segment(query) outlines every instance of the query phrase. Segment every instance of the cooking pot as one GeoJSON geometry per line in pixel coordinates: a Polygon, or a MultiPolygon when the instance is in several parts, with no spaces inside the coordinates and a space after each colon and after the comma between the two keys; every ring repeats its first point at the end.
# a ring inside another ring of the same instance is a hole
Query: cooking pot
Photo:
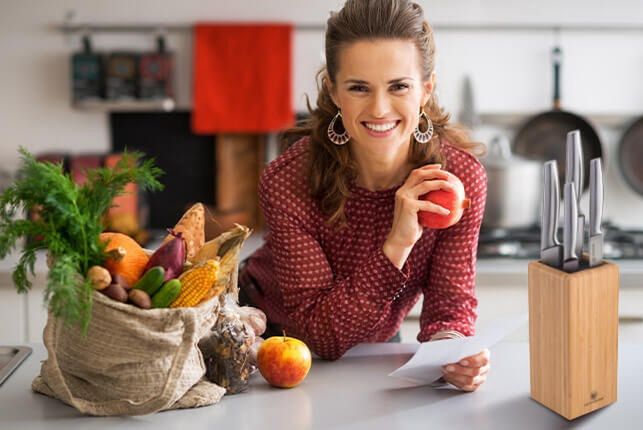
{"type": "Polygon", "coordinates": [[[495,136],[489,144],[487,156],[481,160],[487,171],[487,196],[484,216],[482,223],[483,228],[522,228],[529,227],[537,223],[539,217],[541,188],[542,162],[531,160],[512,154],[508,138],[504,136],[495,136]]]}

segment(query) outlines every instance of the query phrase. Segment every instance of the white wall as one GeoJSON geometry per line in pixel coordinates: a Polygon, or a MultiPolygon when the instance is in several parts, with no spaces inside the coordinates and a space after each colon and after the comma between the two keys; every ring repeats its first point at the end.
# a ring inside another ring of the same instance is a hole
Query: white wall
{"type": "MultiPolygon", "coordinates": [[[[161,1],[155,0],[66,0],[48,1],[26,0],[0,0],[0,168],[15,168],[18,146],[23,145],[32,151],[59,150],[74,152],[106,151],[109,146],[107,115],[103,113],[73,111],[69,104],[69,54],[80,46],[78,38],[65,36],[54,29],[68,10],[75,10],[77,22],[191,23],[197,21],[291,21],[297,23],[324,24],[330,10],[342,4],[341,0],[208,1],[204,0],[161,1]]],[[[455,115],[459,110],[462,79],[467,73],[473,80],[477,109],[482,112],[519,112],[530,113],[549,108],[551,93],[550,51],[555,38],[551,31],[464,31],[438,30],[438,85],[441,102],[455,115]]],[[[592,32],[562,31],[558,40],[564,49],[563,82],[563,104],[565,108],[583,114],[608,114],[643,115],[643,32],[592,32]]],[[[500,0],[420,1],[433,24],[460,23],[510,23],[643,24],[643,4],[640,0],[598,1],[566,1],[546,0],[535,2],[500,0]]],[[[601,127],[599,131],[607,153],[606,216],[620,225],[643,228],[643,198],[630,191],[620,175],[613,155],[623,124],[617,127],[601,127]]],[[[304,110],[304,92],[315,98],[314,74],[321,63],[323,32],[298,31],[295,36],[294,103],[298,110],[304,110]]],[[[167,44],[177,55],[178,100],[180,108],[191,105],[191,35],[187,33],[171,33],[167,44]]],[[[152,47],[151,37],[139,34],[113,35],[100,34],[93,37],[94,46],[99,49],[152,47]]],[[[486,127],[477,132],[484,141],[498,131],[512,131],[486,127]]]]}

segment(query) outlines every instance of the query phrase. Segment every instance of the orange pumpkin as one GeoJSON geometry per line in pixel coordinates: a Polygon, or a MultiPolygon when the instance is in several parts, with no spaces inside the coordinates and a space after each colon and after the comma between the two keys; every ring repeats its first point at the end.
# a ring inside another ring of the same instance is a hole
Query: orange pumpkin
{"type": "Polygon", "coordinates": [[[144,274],[144,270],[150,258],[144,249],[132,238],[122,233],[102,232],[99,237],[102,242],[107,243],[106,250],[109,256],[103,265],[113,275],[119,275],[127,282],[130,287],[134,285],[144,274]]]}

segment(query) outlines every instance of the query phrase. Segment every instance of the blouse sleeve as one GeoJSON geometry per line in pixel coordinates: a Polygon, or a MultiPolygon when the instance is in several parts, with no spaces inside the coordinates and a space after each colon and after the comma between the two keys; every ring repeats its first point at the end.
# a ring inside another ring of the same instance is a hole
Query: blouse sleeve
{"type": "Polygon", "coordinates": [[[390,312],[393,300],[402,290],[409,277],[409,268],[406,264],[400,271],[386,256],[380,246],[364,259],[363,263],[349,276],[340,279],[334,276],[325,253],[316,239],[282,199],[273,197],[263,178],[260,184],[260,200],[270,235],[269,245],[273,258],[275,275],[282,294],[284,307],[289,318],[302,333],[307,343],[316,354],[325,359],[338,359],[351,347],[368,339],[386,319],[390,312]]]}
{"type": "Polygon", "coordinates": [[[424,299],[420,319],[420,332],[417,338],[420,342],[428,341],[437,333],[454,331],[467,336],[473,335],[475,330],[477,300],[475,294],[475,277],[478,239],[485,206],[487,187],[486,172],[480,163],[476,161],[475,167],[468,176],[469,186],[465,188],[471,201],[471,205],[457,224],[440,232],[431,257],[428,282],[423,288],[424,299]]]}

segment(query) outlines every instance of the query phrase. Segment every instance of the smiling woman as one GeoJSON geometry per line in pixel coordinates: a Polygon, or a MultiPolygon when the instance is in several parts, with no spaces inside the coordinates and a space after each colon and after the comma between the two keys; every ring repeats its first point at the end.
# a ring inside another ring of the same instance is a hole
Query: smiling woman
{"type": "MultiPolygon", "coordinates": [[[[345,47],[339,54],[339,63],[341,67],[337,73],[334,84],[330,83],[330,95],[335,105],[341,108],[343,126],[353,142],[352,151],[358,166],[376,166],[372,163],[405,165],[408,157],[409,137],[417,127],[419,122],[418,107],[427,103],[434,85],[434,73],[428,81],[424,82],[420,72],[420,55],[414,44],[407,40],[397,39],[386,40],[357,41],[345,47]]],[[[364,187],[375,189],[385,189],[402,182],[407,172],[398,168],[396,177],[388,177],[387,172],[379,168],[375,169],[368,168],[362,170],[358,176],[364,187]]]]}
{"type": "MultiPolygon", "coordinates": [[[[290,335],[303,339],[321,358],[336,359],[357,343],[387,341],[394,337],[406,315],[421,296],[425,296],[418,337],[420,342],[473,335],[477,302],[474,291],[476,248],[486,195],[486,173],[474,154],[482,147],[469,141],[466,132],[450,124],[448,115],[437,102],[433,34],[420,6],[405,0],[348,0],[339,12],[330,14],[326,34],[326,64],[319,73],[319,95],[310,120],[286,133],[302,137],[266,168],[260,181],[260,200],[267,224],[266,244],[251,256],[240,272],[241,299],[266,311],[272,329],[285,328],[290,335]],[[420,197],[432,191],[455,192],[448,175],[454,175],[461,180],[471,204],[457,225],[442,230],[423,228],[417,220],[420,210],[445,215],[448,210],[420,197]]],[[[452,371],[445,371],[445,380],[471,392],[483,382],[489,365],[486,352],[468,358],[467,363],[451,364],[452,371]]]]}

